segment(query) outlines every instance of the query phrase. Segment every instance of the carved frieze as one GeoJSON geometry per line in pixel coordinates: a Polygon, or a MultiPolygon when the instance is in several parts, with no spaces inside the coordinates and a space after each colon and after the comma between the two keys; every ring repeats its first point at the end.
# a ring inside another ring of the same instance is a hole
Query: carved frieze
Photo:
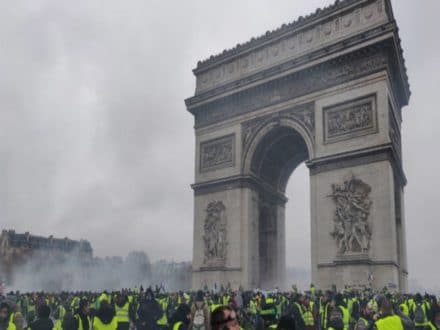
{"type": "Polygon", "coordinates": [[[204,142],[201,143],[200,148],[200,172],[205,172],[218,169],[223,168],[234,166],[235,160],[235,135],[231,134],[226,136],[204,142]]]}
{"type": "MultiPolygon", "coordinates": [[[[369,4],[349,10],[342,14],[334,15],[323,20],[319,23],[307,28],[300,30],[291,29],[290,33],[283,32],[284,38],[274,38],[269,44],[262,42],[262,46],[244,54],[239,54],[233,59],[225,63],[220,62],[218,65],[204,69],[204,65],[199,66],[195,71],[198,76],[197,81],[197,93],[200,93],[257,71],[271,67],[282,62],[296,58],[318,48],[322,48],[340,40],[387,22],[388,18],[384,6],[383,0],[377,0],[369,4]]],[[[270,36],[269,32],[266,39],[270,36]]]]}
{"type": "Polygon", "coordinates": [[[347,180],[341,185],[333,184],[331,194],[327,197],[331,197],[336,207],[333,218],[334,224],[334,229],[330,234],[336,241],[339,254],[365,253],[369,252],[372,233],[368,219],[369,217],[372,204],[370,197],[371,187],[366,183],[352,175],[351,179],[347,180]]]}
{"type": "Polygon", "coordinates": [[[387,61],[387,54],[384,52],[378,52],[374,50],[370,53],[362,53],[345,56],[339,58],[296,73],[286,77],[257,86],[221,99],[200,106],[194,109],[196,127],[198,128],[215,123],[279,103],[286,101],[334,86],[382,69],[386,69],[387,61]]]}
{"type": "Polygon", "coordinates": [[[369,134],[377,133],[377,118],[376,101],[375,96],[370,96],[365,98],[360,99],[329,107],[323,108],[324,124],[324,143],[331,143],[339,141],[369,134]]]}
{"type": "Polygon", "coordinates": [[[226,208],[222,201],[211,201],[206,208],[206,217],[204,223],[204,233],[203,237],[204,245],[204,262],[206,266],[213,266],[215,267],[224,266],[227,258],[227,229],[226,208]]]}

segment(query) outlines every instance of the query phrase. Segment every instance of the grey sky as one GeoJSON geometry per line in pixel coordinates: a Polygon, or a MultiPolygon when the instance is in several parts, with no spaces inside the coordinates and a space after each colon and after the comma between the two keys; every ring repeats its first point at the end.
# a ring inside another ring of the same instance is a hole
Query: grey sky
{"type": "MultiPolygon", "coordinates": [[[[0,1],[0,226],[45,235],[90,239],[97,255],[126,255],[130,249],[146,250],[153,260],[160,258],[190,260],[192,253],[193,197],[189,185],[193,182],[194,138],[192,116],[186,112],[183,100],[193,94],[196,83],[191,71],[198,61],[259,35],[333,2],[322,0],[231,0],[215,1],[199,0],[177,1],[114,0],[100,1],[0,1]]],[[[409,183],[406,189],[406,218],[410,277],[429,287],[439,286],[437,282],[440,266],[436,259],[439,247],[440,224],[438,215],[440,178],[438,149],[440,112],[436,106],[440,81],[440,45],[438,37],[438,15],[440,4],[439,0],[393,0],[394,10],[399,25],[412,92],[411,104],[404,110],[403,138],[404,164],[409,183]]],[[[308,180],[306,167],[302,166],[293,174],[288,187],[287,264],[309,268],[310,225],[308,218],[308,180]]]]}

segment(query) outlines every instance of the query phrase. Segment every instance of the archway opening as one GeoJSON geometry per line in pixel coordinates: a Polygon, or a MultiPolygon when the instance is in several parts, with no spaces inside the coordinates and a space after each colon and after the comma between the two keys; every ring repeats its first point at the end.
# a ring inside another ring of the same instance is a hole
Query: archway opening
{"type": "Polygon", "coordinates": [[[288,199],[286,206],[286,283],[288,287],[295,285],[302,290],[308,289],[311,279],[311,232],[310,209],[310,181],[309,170],[303,162],[294,171],[288,181],[286,192],[286,196],[288,199]]]}
{"type": "MultiPolygon", "coordinates": [[[[295,129],[285,126],[279,126],[270,130],[259,142],[252,157],[251,170],[261,183],[261,188],[259,192],[258,244],[259,266],[259,281],[261,287],[268,288],[285,285],[286,254],[286,226],[285,222],[286,204],[286,187],[290,177],[297,167],[309,158],[309,153],[305,140],[295,129]]],[[[309,225],[309,231],[300,235],[310,237],[310,220],[309,225]]],[[[299,245],[295,247],[304,251],[304,246],[299,245]]],[[[310,250],[310,238],[308,244],[310,250]]],[[[291,243],[287,245],[291,249],[291,243]]],[[[304,244],[308,242],[305,239],[304,244]]],[[[291,255],[289,250],[289,259],[291,255]]]]}

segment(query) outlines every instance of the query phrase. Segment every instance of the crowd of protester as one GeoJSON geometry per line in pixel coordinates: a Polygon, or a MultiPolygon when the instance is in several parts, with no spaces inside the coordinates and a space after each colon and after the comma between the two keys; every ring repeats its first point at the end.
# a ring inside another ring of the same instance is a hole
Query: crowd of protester
{"type": "Polygon", "coordinates": [[[294,287],[289,292],[267,291],[235,291],[224,289],[215,292],[206,290],[169,293],[158,287],[126,289],[114,292],[63,292],[54,294],[42,292],[23,293],[11,292],[0,298],[0,330],[149,330],[164,329],[181,330],[192,329],[196,330],[241,329],[304,329],[308,330],[317,329],[335,330],[368,329],[440,329],[440,313],[439,302],[435,296],[427,294],[402,294],[389,292],[385,289],[377,293],[369,289],[355,290],[348,289],[341,292],[316,290],[312,284],[309,291],[301,293],[294,287]]]}

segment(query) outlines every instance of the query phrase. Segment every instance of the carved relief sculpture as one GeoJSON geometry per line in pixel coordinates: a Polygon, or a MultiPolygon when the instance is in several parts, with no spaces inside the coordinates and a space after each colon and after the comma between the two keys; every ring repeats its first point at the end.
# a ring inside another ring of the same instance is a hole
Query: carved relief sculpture
{"type": "Polygon", "coordinates": [[[377,132],[375,101],[375,96],[371,96],[363,99],[353,101],[340,105],[330,107],[324,109],[325,137],[325,143],[331,143],[359,136],[375,133],[377,132]]]}
{"type": "Polygon", "coordinates": [[[204,237],[203,235],[205,249],[204,252],[204,258],[205,264],[212,266],[220,266],[225,264],[227,253],[227,232],[226,213],[225,215],[226,208],[222,201],[213,201],[208,204],[206,211],[206,216],[204,226],[204,237]]]}
{"type": "Polygon", "coordinates": [[[200,164],[200,169],[202,172],[207,171],[228,167],[234,165],[235,145],[235,135],[229,135],[227,136],[201,143],[200,164]]]}
{"type": "Polygon", "coordinates": [[[336,209],[334,215],[334,229],[331,235],[337,242],[338,248],[338,253],[342,254],[351,253],[365,253],[369,251],[371,238],[371,231],[368,220],[372,203],[369,196],[371,189],[369,185],[353,176],[350,180],[345,181],[343,185],[332,184],[332,194],[328,196],[331,197],[336,205],[336,209]]]}

